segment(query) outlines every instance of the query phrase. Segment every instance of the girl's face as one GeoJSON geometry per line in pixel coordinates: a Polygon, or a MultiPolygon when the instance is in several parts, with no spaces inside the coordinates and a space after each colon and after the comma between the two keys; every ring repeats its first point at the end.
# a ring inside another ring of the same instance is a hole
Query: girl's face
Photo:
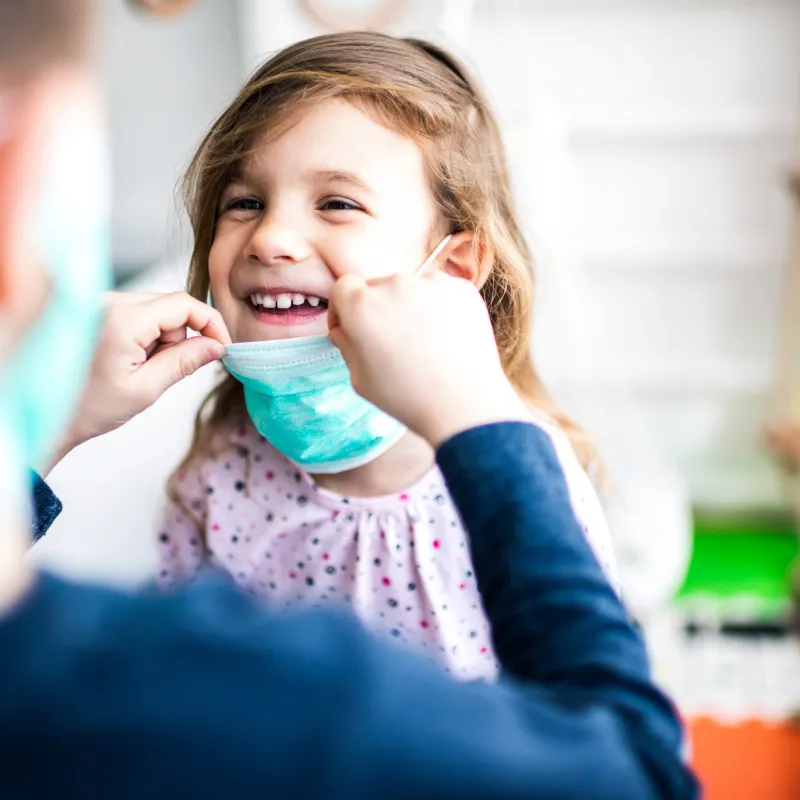
{"type": "Polygon", "coordinates": [[[209,254],[210,285],[215,307],[221,312],[234,341],[254,341],[298,337],[327,333],[327,298],[336,279],[348,272],[374,277],[415,270],[427,257],[437,209],[428,181],[421,149],[410,139],[385,128],[352,105],[340,100],[326,100],[311,108],[280,136],[263,142],[244,165],[241,177],[226,188],[220,200],[214,241],[209,254]]]}

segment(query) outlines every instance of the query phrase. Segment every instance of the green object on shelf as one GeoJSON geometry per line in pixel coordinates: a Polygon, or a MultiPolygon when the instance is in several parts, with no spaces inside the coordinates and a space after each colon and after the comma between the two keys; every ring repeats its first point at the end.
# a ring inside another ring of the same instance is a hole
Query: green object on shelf
{"type": "Polygon", "coordinates": [[[755,522],[751,520],[700,520],[695,526],[692,557],[686,578],[677,599],[679,605],[690,605],[693,599],[712,599],[719,602],[721,607],[734,600],[748,598],[766,612],[788,606],[791,594],[790,574],[799,551],[797,535],[789,524],[755,522]]]}

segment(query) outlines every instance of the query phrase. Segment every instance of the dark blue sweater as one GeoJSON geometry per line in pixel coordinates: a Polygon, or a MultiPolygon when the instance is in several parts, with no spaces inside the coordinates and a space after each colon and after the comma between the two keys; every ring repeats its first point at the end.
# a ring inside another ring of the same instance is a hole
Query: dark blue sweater
{"type": "Polygon", "coordinates": [[[687,798],[697,796],[697,784],[681,759],[681,729],[671,705],[651,684],[644,648],[599,567],[573,515],[563,477],[548,437],[531,425],[509,423],[476,429],[459,435],[441,448],[437,459],[470,534],[474,564],[505,676],[499,685],[457,684],[426,662],[364,633],[356,621],[343,613],[270,614],[226,584],[204,583],[172,596],[130,594],[73,584],[43,574],[29,597],[0,623],[0,798],[249,798],[531,798],[564,799],[687,798]]]}

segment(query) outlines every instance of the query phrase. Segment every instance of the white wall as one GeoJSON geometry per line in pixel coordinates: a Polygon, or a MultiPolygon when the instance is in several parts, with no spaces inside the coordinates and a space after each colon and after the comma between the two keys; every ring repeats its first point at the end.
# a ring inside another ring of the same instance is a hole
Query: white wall
{"type": "Polygon", "coordinates": [[[113,236],[114,254],[118,264],[140,265],[161,257],[179,246],[174,197],[175,185],[207,126],[235,94],[241,81],[236,5],[230,0],[198,0],[189,12],[174,19],[152,18],[132,10],[123,0],[102,0],[100,59],[105,81],[112,143],[114,191],[113,236]]]}
{"type": "MultiPolygon", "coordinates": [[[[794,158],[800,97],[800,4],[795,2],[650,2],[524,3],[533,74],[542,91],[558,101],[566,119],[570,146],[582,192],[572,228],[581,262],[588,271],[620,357],[619,372],[631,380],[663,446],[680,461],[700,502],[759,504],[779,501],[774,474],[759,453],[759,431],[766,413],[782,274],[785,269],[789,204],[780,184],[781,170],[794,158]]],[[[504,85],[499,62],[489,58],[484,66],[500,96],[504,85]]],[[[509,27],[500,37],[516,35],[509,27]]]]}

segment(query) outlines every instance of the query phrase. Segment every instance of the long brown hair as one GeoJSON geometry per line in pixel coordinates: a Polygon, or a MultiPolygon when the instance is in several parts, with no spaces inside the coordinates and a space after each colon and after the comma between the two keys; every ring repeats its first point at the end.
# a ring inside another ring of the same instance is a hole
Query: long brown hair
{"type": "MultiPolygon", "coordinates": [[[[349,32],[322,36],[295,43],[273,56],[252,75],[233,102],[212,125],[188,168],[182,190],[195,236],[187,289],[195,298],[206,299],[209,288],[208,256],[214,238],[219,197],[261,136],[279,134],[289,117],[310,103],[332,98],[346,99],[387,126],[412,138],[423,150],[442,223],[450,232],[473,231],[495,261],[481,293],[491,317],[504,371],[522,398],[554,419],[567,434],[584,467],[595,459],[595,450],[585,434],[552,402],[533,366],[529,350],[533,297],[532,259],[516,217],[501,136],[487,102],[462,65],[439,47],[414,38],[398,38],[371,32],[349,32]]],[[[245,419],[242,386],[229,376],[212,391],[198,413],[194,440],[184,465],[209,446],[214,434],[245,419]]]]}

